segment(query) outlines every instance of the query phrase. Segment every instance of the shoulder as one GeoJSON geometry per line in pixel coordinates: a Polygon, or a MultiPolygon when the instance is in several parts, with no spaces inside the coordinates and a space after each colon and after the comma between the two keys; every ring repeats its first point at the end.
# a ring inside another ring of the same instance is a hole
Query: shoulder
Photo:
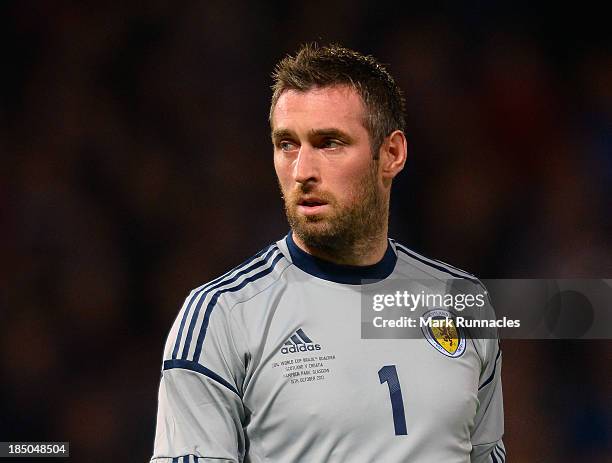
{"type": "MultiPolygon", "coordinates": [[[[230,309],[238,303],[249,299],[273,285],[279,279],[283,272],[291,263],[282,252],[277,243],[273,243],[239,265],[219,277],[193,289],[186,298],[175,320],[168,337],[164,354],[166,358],[190,357],[194,342],[197,347],[194,353],[198,354],[209,326],[209,324],[224,325],[229,316],[230,309]]],[[[199,355],[193,355],[195,359],[199,355]]]]}
{"type": "Polygon", "coordinates": [[[202,300],[208,300],[213,303],[222,302],[225,306],[230,306],[239,301],[253,296],[278,280],[285,268],[291,264],[279,247],[278,241],[264,248],[253,256],[224,274],[192,290],[188,298],[194,304],[202,300]]]}
{"type": "MultiPolygon", "coordinates": [[[[398,265],[405,268],[400,268],[400,272],[412,278],[419,278],[428,279],[433,278],[447,284],[452,279],[452,286],[455,291],[472,293],[474,291],[486,294],[486,302],[483,310],[486,315],[478,315],[482,319],[495,319],[495,313],[484,284],[473,274],[442,261],[430,258],[414,251],[390,238],[391,243],[395,248],[398,258],[398,265]]],[[[475,348],[484,366],[493,365],[499,362],[500,350],[496,331],[493,333],[483,330],[470,333],[475,348]]]]}
{"type": "Polygon", "coordinates": [[[395,250],[398,257],[398,263],[406,267],[410,273],[425,274],[430,277],[442,280],[455,279],[463,279],[471,281],[477,284],[481,284],[475,275],[460,269],[440,260],[430,258],[416,252],[393,239],[389,239],[395,250]]]}

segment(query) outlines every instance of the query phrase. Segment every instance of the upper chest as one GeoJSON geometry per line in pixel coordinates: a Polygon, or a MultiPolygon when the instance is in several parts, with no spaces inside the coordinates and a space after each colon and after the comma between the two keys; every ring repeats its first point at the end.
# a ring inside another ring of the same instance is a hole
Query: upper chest
{"type": "Polygon", "coordinates": [[[416,339],[361,339],[360,292],[311,287],[305,284],[271,294],[253,305],[266,304],[265,310],[254,309],[244,318],[251,357],[245,382],[244,402],[258,417],[260,426],[275,426],[275,411],[283,410],[284,426],[298,432],[314,420],[323,429],[346,428],[346,422],[365,435],[374,423],[381,432],[392,436],[401,431],[403,420],[408,430],[415,427],[436,430],[447,427],[454,432],[467,433],[478,405],[476,396],[481,364],[471,341],[464,342],[460,356],[446,356],[423,336],[416,339]]]}

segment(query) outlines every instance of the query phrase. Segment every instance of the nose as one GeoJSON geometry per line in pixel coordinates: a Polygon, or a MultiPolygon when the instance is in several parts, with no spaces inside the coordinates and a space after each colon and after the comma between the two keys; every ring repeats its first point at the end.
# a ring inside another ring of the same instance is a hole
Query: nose
{"type": "Polygon", "coordinates": [[[294,180],[299,184],[315,183],[320,180],[319,163],[319,154],[313,149],[303,144],[300,148],[294,167],[294,180]]]}

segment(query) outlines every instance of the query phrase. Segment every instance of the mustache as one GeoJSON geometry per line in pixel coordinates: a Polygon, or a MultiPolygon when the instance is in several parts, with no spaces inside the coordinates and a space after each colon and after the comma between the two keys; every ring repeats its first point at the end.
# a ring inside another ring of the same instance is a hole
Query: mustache
{"type": "Polygon", "coordinates": [[[335,196],[330,193],[323,191],[317,191],[311,188],[298,187],[288,192],[283,192],[282,196],[288,204],[295,205],[297,206],[304,198],[309,197],[315,197],[323,202],[334,205],[336,202],[335,196]]]}

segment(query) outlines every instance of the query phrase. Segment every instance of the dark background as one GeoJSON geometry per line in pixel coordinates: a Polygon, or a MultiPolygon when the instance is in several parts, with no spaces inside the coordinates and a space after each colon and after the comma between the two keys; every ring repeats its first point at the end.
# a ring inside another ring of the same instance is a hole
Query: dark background
{"type": "MultiPolygon", "coordinates": [[[[473,1],[434,6],[348,1],[272,2],[257,6],[244,2],[121,2],[102,7],[100,2],[3,2],[0,6],[0,234],[2,262],[0,312],[0,440],[69,440],[73,462],[146,461],[151,455],[163,343],[187,291],[232,267],[287,232],[274,176],[267,118],[273,64],[305,41],[337,42],[373,55],[388,65],[406,94],[409,149],[408,164],[393,186],[391,235],[413,249],[488,278],[608,277],[612,276],[610,203],[612,184],[612,59],[606,14],[583,3],[550,7],[473,1]]],[[[503,345],[507,449],[513,462],[612,462],[611,342],[600,341],[506,341],[503,345]]]]}

